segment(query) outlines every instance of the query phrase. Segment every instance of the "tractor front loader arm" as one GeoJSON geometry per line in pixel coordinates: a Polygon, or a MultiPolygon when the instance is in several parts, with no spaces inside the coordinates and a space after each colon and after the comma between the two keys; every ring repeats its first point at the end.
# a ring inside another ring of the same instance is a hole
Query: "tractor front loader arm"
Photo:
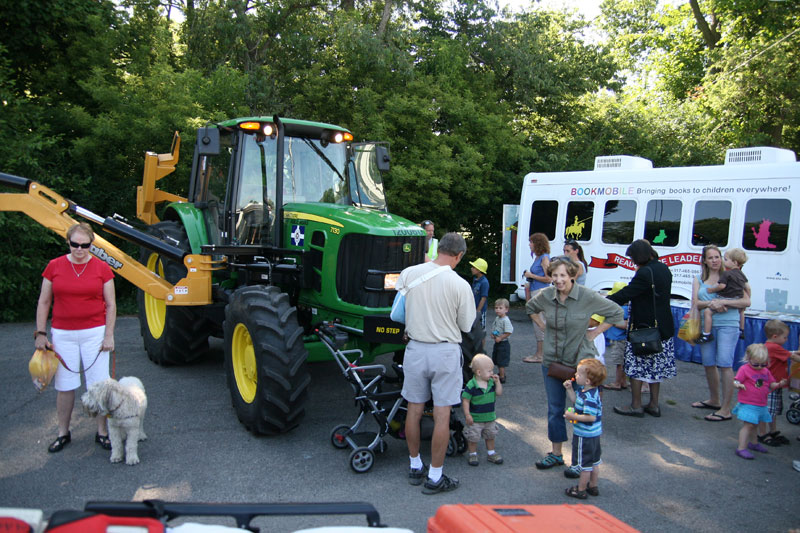
{"type": "Polygon", "coordinates": [[[172,259],[183,262],[187,268],[187,276],[173,285],[161,278],[101,236],[97,234],[90,250],[93,255],[108,264],[115,272],[155,298],[165,300],[167,305],[207,305],[211,303],[211,271],[221,268],[220,263],[204,255],[187,254],[181,249],[159,240],[116,219],[108,217],[103,218],[71,202],[40,183],[21,177],[0,173],[0,185],[24,191],[19,193],[0,193],[0,211],[22,212],[43,226],[65,238],[68,229],[78,222],[69,215],[75,214],[102,226],[104,230],[172,259]]]}

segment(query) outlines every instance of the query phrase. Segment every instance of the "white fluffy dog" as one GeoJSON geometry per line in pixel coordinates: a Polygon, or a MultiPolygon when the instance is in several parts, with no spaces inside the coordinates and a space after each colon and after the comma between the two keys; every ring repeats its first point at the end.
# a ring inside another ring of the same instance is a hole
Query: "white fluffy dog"
{"type": "Polygon", "coordinates": [[[112,449],[110,460],[113,464],[123,460],[123,442],[125,462],[129,465],[134,465],[140,462],[138,455],[138,441],[147,439],[143,427],[144,416],[147,406],[147,399],[142,382],[138,378],[129,376],[117,381],[113,379],[108,379],[92,384],[82,396],[81,401],[86,412],[92,417],[99,416],[108,416],[108,428],[112,449]]]}

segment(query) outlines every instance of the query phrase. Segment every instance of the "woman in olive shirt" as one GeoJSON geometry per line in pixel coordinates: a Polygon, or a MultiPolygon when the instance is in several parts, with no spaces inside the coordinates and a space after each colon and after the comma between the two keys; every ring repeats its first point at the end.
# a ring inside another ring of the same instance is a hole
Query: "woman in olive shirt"
{"type": "Polygon", "coordinates": [[[624,321],[622,308],[592,290],[576,283],[576,277],[579,271],[578,265],[565,256],[551,259],[548,269],[553,285],[541,290],[526,303],[526,310],[534,322],[542,322],[538,313],[544,312],[545,324],[538,324],[545,329],[544,351],[542,369],[548,405],[548,438],[553,446],[551,452],[535,465],[541,470],[564,464],[562,453],[562,445],[567,439],[566,423],[563,417],[566,405],[566,393],[562,380],[547,375],[550,364],[559,363],[573,367],[582,359],[597,356],[594,338],[615,324],[624,321]],[[607,320],[593,329],[588,331],[589,319],[594,314],[603,315],[607,320]]]}

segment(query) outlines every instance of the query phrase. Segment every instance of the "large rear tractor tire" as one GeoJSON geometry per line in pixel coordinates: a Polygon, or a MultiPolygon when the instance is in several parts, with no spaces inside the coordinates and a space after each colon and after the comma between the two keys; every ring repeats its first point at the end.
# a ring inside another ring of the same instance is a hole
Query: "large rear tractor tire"
{"type": "MultiPolygon", "coordinates": [[[[167,306],[165,302],[139,290],[137,296],[139,321],[145,349],[150,359],[158,365],[174,365],[185,364],[195,359],[207,351],[208,347],[209,327],[198,308],[187,306],[167,306]]],[[[186,269],[184,265],[162,257],[158,254],[143,248],[140,253],[140,261],[151,271],[173,284],[186,276],[186,269]]],[[[150,226],[149,230],[151,234],[190,252],[190,247],[186,231],[180,223],[172,221],[165,221],[150,226]]]]}
{"type": "Polygon", "coordinates": [[[241,423],[254,434],[274,435],[286,432],[297,426],[304,415],[310,378],[306,362],[308,353],[303,344],[303,330],[298,324],[296,310],[289,302],[289,297],[278,288],[257,285],[242,287],[235,292],[225,310],[224,334],[225,340],[225,370],[234,408],[241,423]]]}

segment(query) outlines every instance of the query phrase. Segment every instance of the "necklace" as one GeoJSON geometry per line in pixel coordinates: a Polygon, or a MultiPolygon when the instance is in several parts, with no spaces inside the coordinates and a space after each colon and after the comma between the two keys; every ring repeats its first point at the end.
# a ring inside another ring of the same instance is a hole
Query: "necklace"
{"type": "Polygon", "coordinates": [[[85,263],[83,268],[79,273],[76,269],[73,262],[71,261],[67,261],[69,262],[71,266],[73,271],[78,278],[83,274],[88,266],[88,261],[85,263]]]}

